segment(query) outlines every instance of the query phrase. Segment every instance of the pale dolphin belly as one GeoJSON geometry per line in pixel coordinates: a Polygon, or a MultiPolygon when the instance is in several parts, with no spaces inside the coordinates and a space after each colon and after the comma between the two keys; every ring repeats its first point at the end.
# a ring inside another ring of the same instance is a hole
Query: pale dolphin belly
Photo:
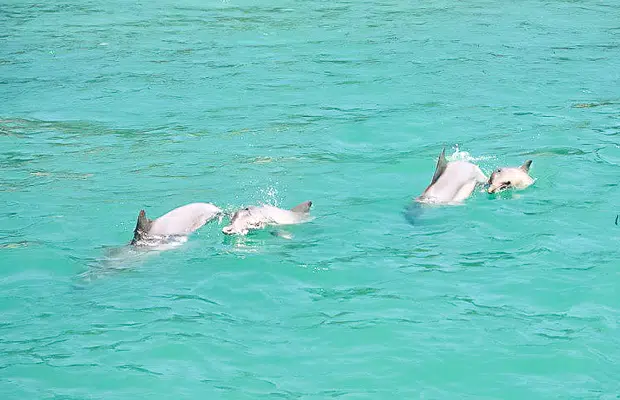
{"type": "Polygon", "coordinates": [[[474,190],[478,182],[474,181],[469,181],[465,183],[464,183],[458,191],[452,201],[455,202],[460,202],[468,198],[474,190]]]}

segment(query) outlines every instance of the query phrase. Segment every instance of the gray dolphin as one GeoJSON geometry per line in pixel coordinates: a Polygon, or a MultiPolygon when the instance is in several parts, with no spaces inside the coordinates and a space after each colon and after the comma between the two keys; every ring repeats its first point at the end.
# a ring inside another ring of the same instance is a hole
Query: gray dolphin
{"type": "Polygon", "coordinates": [[[192,203],[177,208],[154,220],[147,218],[144,210],[140,211],[134,231],[134,236],[129,244],[121,247],[107,247],[104,257],[89,264],[89,268],[84,273],[80,274],[81,279],[88,281],[116,272],[133,268],[147,255],[157,254],[157,252],[175,248],[188,241],[188,235],[222,214],[222,210],[212,204],[206,203],[192,203]]]}
{"type": "Polygon", "coordinates": [[[289,210],[283,209],[268,205],[246,207],[235,212],[231,218],[230,224],[222,229],[222,232],[228,235],[236,234],[241,235],[246,235],[252,229],[261,229],[267,226],[274,225],[287,225],[303,223],[310,219],[309,211],[312,205],[312,201],[306,201],[289,210]]]}
{"type": "Polygon", "coordinates": [[[222,214],[222,210],[210,203],[192,203],[177,208],[154,220],[148,219],[144,210],[140,211],[134,231],[134,236],[130,244],[137,246],[160,246],[167,243],[170,244],[181,243],[187,240],[187,236],[215,218],[222,214]]]}
{"type": "Polygon", "coordinates": [[[506,167],[500,168],[493,172],[489,178],[487,191],[490,193],[497,193],[510,188],[520,189],[524,189],[534,183],[534,181],[529,174],[529,170],[533,160],[527,160],[524,164],[519,167],[506,167]]]}
{"type": "Polygon", "coordinates": [[[445,155],[445,147],[438,159],[435,172],[430,184],[419,197],[414,200],[421,203],[446,204],[457,204],[469,197],[477,185],[487,183],[487,178],[477,165],[464,161],[457,161],[447,162],[445,155]]]}

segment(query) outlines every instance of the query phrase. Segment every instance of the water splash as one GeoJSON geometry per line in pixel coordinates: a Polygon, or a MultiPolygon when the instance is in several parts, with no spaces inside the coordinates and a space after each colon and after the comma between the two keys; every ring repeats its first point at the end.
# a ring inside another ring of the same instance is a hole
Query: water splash
{"type": "Polygon", "coordinates": [[[446,157],[450,161],[463,161],[472,162],[490,160],[497,158],[494,156],[480,156],[476,157],[472,156],[470,152],[464,151],[460,151],[458,143],[454,147],[455,150],[454,153],[446,157]]]}
{"type": "Polygon", "coordinates": [[[260,201],[262,204],[271,205],[278,207],[279,206],[278,191],[275,187],[271,186],[259,190],[260,196],[260,201]]]}

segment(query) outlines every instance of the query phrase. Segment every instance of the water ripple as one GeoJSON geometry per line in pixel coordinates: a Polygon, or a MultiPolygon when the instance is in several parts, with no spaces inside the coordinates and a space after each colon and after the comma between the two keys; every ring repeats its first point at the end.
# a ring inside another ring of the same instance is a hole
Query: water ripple
{"type": "Polygon", "coordinates": [[[437,3],[348,1],[263,3],[229,2],[168,4],[71,1],[5,4],[0,15],[0,101],[0,201],[0,346],[2,398],[136,398],[148,393],[151,397],[328,398],[505,398],[611,398],[617,394],[618,324],[617,278],[618,208],[618,26],[620,7],[613,2],[437,3]],[[156,216],[191,201],[211,201],[227,209],[266,201],[283,205],[313,199],[312,222],[290,228],[291,241],[260,231],[243,238],[224,237],[217,222],[204,227],[179,248],[155,254],[135,254],[127,244],[140,208],[156,216]],[[478,191],[462,206],[402,210],[429,184],[440,148],[458,146],[455,158],[477,163],[486,172],[532,158],[533,187],[493,197],[478,191]]]}

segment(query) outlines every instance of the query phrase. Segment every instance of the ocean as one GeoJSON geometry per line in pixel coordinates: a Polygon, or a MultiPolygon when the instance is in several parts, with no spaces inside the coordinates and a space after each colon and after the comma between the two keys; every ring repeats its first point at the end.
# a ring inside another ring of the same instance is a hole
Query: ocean
{"type": "Polygon", "coordinates": [[[58,1],[4,0],[0,12],[0,399],[327,399],[611,399],[620,397],[620,225],[620,2],[608,0],[524,1],[254,1],[248,0],[58,1]],[[226,220],[205,225],[182,245],[168,251],[140,253],[128,248],[139,210],[154,218],[189,202],[211,202],[230,212],[244,206],[265,203],[287,208],[311,199],[313,221],[285,228],[287,236],[264,229],[243,237],[222,235],[226,220]],[[439,152],[445,147],[449,159],[475,162],[487,175],[501,166],[518,166],[530,158],[534,186],[493,196],[477,189],[461,206],[427,207],[412,220],[406,210],[431,181],[439,152]]]}

